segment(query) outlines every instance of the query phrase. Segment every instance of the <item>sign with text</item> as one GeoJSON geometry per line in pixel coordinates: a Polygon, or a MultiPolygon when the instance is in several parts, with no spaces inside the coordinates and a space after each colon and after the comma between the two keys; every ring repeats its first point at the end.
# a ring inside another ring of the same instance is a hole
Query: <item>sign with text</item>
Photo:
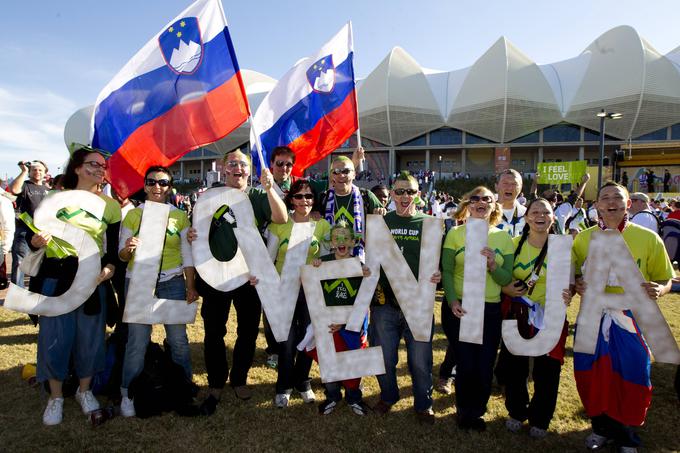
{"type": "Polygon", "coordinates": [[[578,184],[583,176],[586,172],[586,161],[573,161],[571,162],[564,162],[542,163],[538,163],[538,171],[539,175],[538,184],[544,184],[556,185],[565,184],[578,184]]]}

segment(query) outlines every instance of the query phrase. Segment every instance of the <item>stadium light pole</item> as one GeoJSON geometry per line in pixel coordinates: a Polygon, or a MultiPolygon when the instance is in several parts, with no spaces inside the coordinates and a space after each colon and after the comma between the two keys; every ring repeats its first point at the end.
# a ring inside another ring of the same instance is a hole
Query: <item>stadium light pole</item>
{"type": "Polygon", "coordinates": [[[611,119],[616,120],[622,118],[623,115],[620,113],[612,113],[608,112],[604,109],[600,109],[602,110],[595,115],[600,118],[600,136],[599,149],[600,153],[598,165],[598,177],[597,181],[598,185],[598,190],[602,185],[602,174],[603,170],[604,150],[605,124],[605,119],[611,119]]]}
{"type": "Polygon", "coordinates": [[[439,181],[443,180],[442,179],[442,156],[440,155],[438,156],[439,168],[439,181]]]}

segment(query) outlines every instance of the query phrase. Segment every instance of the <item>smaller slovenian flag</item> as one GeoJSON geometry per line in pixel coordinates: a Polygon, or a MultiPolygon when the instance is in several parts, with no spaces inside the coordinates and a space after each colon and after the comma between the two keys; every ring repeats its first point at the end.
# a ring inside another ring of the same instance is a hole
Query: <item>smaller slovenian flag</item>
{"type": "Polygon", "coordinates": [[[256,147],[260,146],[266,165],[272,150],[277,146],[288,146],[296,153],[296,159],[293,174],[301,177],[304,170],[320,160],[344,143],[358,129],[358,119],[353,62],[353,43],[351,22],[349,22],[314,55],[304,58],[285,74],[263,100],[253,118],[251,126],[251,139],[253,160],[259,164],[256,147]]]}
{"type": "Polygon", "coordinates": [[[144,173],[149,166],[158,165],[169,166],[187,152],[221,139],[242,124],[250,114],[244,86],[220,0],[197,0],[167,25],[128,62],[99,94],[94,109],[92,147],[112,153],[108,163],[108,179],[119,194],[125,197],[142,188],[144,173]]]}

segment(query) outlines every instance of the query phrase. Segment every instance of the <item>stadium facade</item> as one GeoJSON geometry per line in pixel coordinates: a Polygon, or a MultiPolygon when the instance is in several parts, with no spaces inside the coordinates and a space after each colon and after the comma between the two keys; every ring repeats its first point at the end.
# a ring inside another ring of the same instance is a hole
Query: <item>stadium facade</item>
{"type": "MultiPolygon", "coordinates": [[[[432,170],[446,177],[458,172],[487,176],[506,165],[524,172],[534,172],[539,162],[586,160],[591,166],[599,163],[599,111],[622,113],[622,119],[606,121],[605,146],[605,165],[616,165],[620,171],[627,169],[632,180],[644,168],[654,168],[658,176],[667,168],[672,171],[675,188],[680,181],[680,46],[663,56],[630,26],[619,26],[596,38],[578,57],[539,66],[503,36],[470,67],[449,71],[422,68],[403,48],[395,47],[366,78],[357,83],[362,144],[367,150],[367,167],[375,176],[388,175],[400,170],[432,170]]],[[[201,180],[223,153],[237,147],[248,148],[249,126],[245,124],[218,143],[192,152],[182,158],[173,168],[178,177],[201,180]]],[[[276,81],[261,73],[244,70],[243,77],[251,107],[254,111],[276,81]]],[[[338,152],[347,152],[357,144],[354,136],[338,152]]],[[[310,171],[322,173],[327,165],[325,160],[310,171]]]]}

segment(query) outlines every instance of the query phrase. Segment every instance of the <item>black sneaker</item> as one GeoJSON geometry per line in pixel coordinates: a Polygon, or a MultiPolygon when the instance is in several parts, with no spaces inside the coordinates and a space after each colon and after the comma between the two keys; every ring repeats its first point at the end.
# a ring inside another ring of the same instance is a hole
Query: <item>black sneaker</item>
{"type": "Polygon", "coordinates": [[[202,415],[209,416],[213,415],[220,400],[213,396],[214,395],[209,395],[203,402],[200,406],[199,409],[202,415]]]}
{"type": "Polygon", "coordinates": [[[457,424],[460,429],[467,430],[471,430],[475,431],[482,432],[486,430],[486,425],[485,421],[481,418],[469,418],[457,417],[457,424]]]}
{"type": "Polygon", "coordinates": [[[318,408],[320,416],[321,415],[328,415],[332,413],[335,409],[336,408],[338,403],[336,401],[328,400],[324,400],[323,402],[319,404],[318,408]]]}

